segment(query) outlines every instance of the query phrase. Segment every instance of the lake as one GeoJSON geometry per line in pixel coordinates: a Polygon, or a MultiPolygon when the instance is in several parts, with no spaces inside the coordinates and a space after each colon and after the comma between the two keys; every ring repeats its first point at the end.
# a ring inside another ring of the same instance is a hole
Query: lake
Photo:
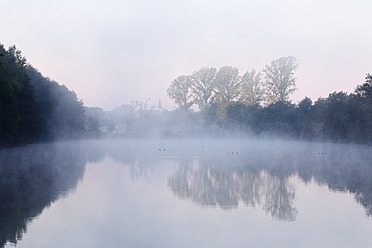
{"type": "Polygon", "coordinates": [[[294,247],[371,247],[372,240],[372,148],[367,146],[241,138],[243,139],[185,140],[120,140],[61,142],[49,144],[36,144],[14,149],[0,150],[0,241],[2,247],[91,247],[294,247]]]}

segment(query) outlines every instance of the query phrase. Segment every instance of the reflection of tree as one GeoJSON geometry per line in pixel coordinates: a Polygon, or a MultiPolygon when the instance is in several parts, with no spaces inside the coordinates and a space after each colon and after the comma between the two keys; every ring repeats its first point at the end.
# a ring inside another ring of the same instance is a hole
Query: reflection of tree
{"type": "Polygon", "coordinates": [[[294,220],[296,211],[293,205],[294,195],[294,189],[288,181],[288,179],[280,179],[270,175],[267,171],[253,172],[248,170],[240,171],[230,171],[225,168],[207,168],[203,167],[195,170],[193,170],[186,166],[179,169],[176,174],[169,178],[169,185],[174,193],[179,197],[183,199],[189,199],[203,206],[218,206],[224,209],[234,208],[237,207],[240,201],[251,207],[260,206],[274,217],[283,220],[294,220]]]}
{"type": "Polygon", "coordinates": [[[153,170],[155,165],[164,157],[180,163],[178,171],[168,179],[169,186],[176,195],[183,199],[189,199],[203,206],[218,206],[225,209],[237,207],[240,201],[251,207],[259,206],[276,218],[283,220],[294,220],[296,213],[294,205],[295,189],[289,181],[289,177],[296,175],[306,183],[314,179],[317,183],[327,185],[332,190],[354,193],[356,201],[366,209],[367,215],[372,215],[372,182],[371,149],[367,147],[336,144],[327,144],[274,140],[266,141],[262,140],[240,141],[213,140],[212,142],[176,141],[140,141],[117,141],[109,143],[102,143],[100,148],[120,163],[131,166],[131,171],[137,175],[144,175],[149,170],[153,170]],[[197,155],[196,160],[199,165],[197,169],[189,167],[190,154],[197,155]],[[231,152],[239,150],[239,154],[232,156],[231,152]],[[166,151],[159,151],[159,148],[167,148],[166,151]]]}
{"type": "Polygon", "coordinates": [[[335,144],[327,144],[283,141],[279,140],[263,141],[265,140],[239,141],[213,140],[212,142],[188,141],[129,140],[125,141],[115,140],[117,141],[101,141],[87,149],[89,153],[88,157],[108,155],[120,163],[131,167],[131,171],[135,177],[145,175],[159,166],[162,159],[169,159],[180,164],[177,172],[168,179],[169,186],[176,195],[183,199],[189,199],[203,206],[217,206],[224,209],[235,208],[241,202],[251,207],[259,206],[274,217],[283,220],[294,220],[296,216],[296,210],[294,205],[295,189],[288,179],[292,176],[296,175],[306,183],[314,180],[319,184],[327,185],[333,191],[348,192],[354,195],[357,202],[361,204],[366,210],[367,215],[372,215],[372,180],[371,151],[370,147],[335,144]],[[193,158],[199,166],[196,170],[189,165],[193,158]],[[239,151],[239,154],[232,155],[232,151],[239,151]]]}
{"type": "Polygon", "coordinates": [[[187,165],[182,165],[174,175],[169,178],[168,183],[173,192],[182,199],[189,199],[201,205],[208,206],[218,206],[225,209],[237,207],[240,201],[251,207],[259,206],[274,217],[283,220],[294,220],[297,212],[294,206],[295,189],[289,181],[290,176],[296,175],[306,183],[313,180],[319,184],[325,184],[332,190],[343,192],[348,192],[354,195],[357,202],[361,204],[366,210],[367,215],[372,215],[372,182],[371,149],[367,147],[336,144],[325,144],[294,142],[276,141],[269,142],[257,141],[246,144],[239,154],[232,157],[230,152],[223,143],[214,145],[209,151],[204,150],[200,155],[198,169],[193,169],[187,165]]]}
{"type": "Polygon", "coordinates": [[[288,178],[284,179],[276,178],[277,177],[272,177],[265,181],[269,184],[264,188],[266,189],[264,193],[266,193],[265,198],[265,202],[263,207],[267,212],[271,213],[272,216],[282,220],[294,220],[295,218],[296,210],[293,205],[293,201],[295,196],[295,192],[293,186],[288,182],[288,178]]]}
{"type": "Polygon", "coordinates": [[[194,201],[202,205],[212,206],[217,205],[223,208],[230,208],[238,206],[239,196],[235,194],[234,185],[230,182],[233,181],[232,175],[216,170],[194,171],[190,170],[186,167],[182,167],[182,170],[177,171],[176,175],[169,179],[169,184],[177,195],[182,198],[190,198],[194,201]]]}
{"type": "Polygon", "coordinates": [[[32,145],[22,148],[2,150],[0,153],[0,245],[2,246],[8,241],[14,243],[21,238],[26,229],[29,222],[38,215],[55,200],[69,192],[72,188],[76,187],[77,182],[83,176],[85,163],[85,157],[83,152],[78,146],[67,143],[58,143],[60,144],[40,145],[32,145]]]}
{"type": "Polygon", "coordinates": [[[302,166],[298,168],[298,173],[301,179],[306,182],[313,178],[318,184],[327,185],[330,190],[342,192],[347,192],[353,194],[355,198],[355,200],[365,208],[367,216],[372,216],[372,181],[371,150],[365,149],[367,150],[362,149],[355,153],[349,151],[342,146],[339,150],[335,150],[327,153],[327,157],[317,157],[311,167],[302,166]]]}

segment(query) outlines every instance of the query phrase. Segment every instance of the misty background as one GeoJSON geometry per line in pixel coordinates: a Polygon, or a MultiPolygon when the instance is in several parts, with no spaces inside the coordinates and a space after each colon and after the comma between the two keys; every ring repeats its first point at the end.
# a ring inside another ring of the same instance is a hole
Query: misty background
{"type": "Polygon", "coordinates": [[[192,243],[204,242],[224,245],[218,238],[246,245],[247,229],[257,240],[257,232],[264,236],[263,240],[278,244],[277,237],[284,233],[291,245],[297,240],[326,245],[336,240],[343,245],[357,241],[370,245],[369,223],[372,213],[371,151],[372,137],[372,39],[370,13],[372,1],[296,1],[292,0],[232,1],[129,0],[87,1],[5,0],[1,2],[0,31],[0,203],[0,246],[29,246],[27,239],[41,240],[39,235],[64,245],[55,238],[72,231],[81,242],[97,240],[96,245],[111,243],[155,244],[157,240],[182,240],[189,234],[192,243]],[[224,219],[222,213],[239,213],[238,206],[259,210],[273,220],[289,222],[272,232],[278,223],[246,221],[238,215],[236,219],[228,217],[228,225],[214,225],[224,219]],[[53,218],[44,226],[49,232],[37,231],[33,237],[32,225],[43,220],[64,199],[78,205],[75,219],[72,209],[62,209],[59,218],[53,218]],[[335,201],[328,193],[349,197],[362,215],[353,215],[346,201],[335,201]],[[311,209],[305,229],[292,223],[306,215],[306,209],[311,209]],[[202,216],[213,213],[211,220],[189,216],[196,208],[202,208],[202,216]],[[131,232],[115,236],[116,232],[115,223],[125,224],[131,232]],[[226,226],[221,236],[201,225],[203,221],[214,228],[226,226]],[[196,220],[188,225],[180,225],[172,221],[182,213],[184,220],[196,220]],[[319,220],[311,236],[307,227],[319,220]],[[343,214],[334,219],[327,215],[336,211],[343,214]],[[153,228],[171,222],[170,229],[153,228]],[[79,229],[94,235],[80,236],[79,229]],[[162,214],[156,209],[167,205],[162,214]],[[327,194],[320,197],[315,188],[327,194]],[[308,200],[301,204],[301,193],[308,200]],[[229,230],[229,223],[240,231],[229,230]],[[209,88],[202,94],[204,82],[209,88]],[[313,206],[325,206],[325,212],[313,206]],[[340,235],[339,228],[349,235],[340,235]]]}
{"type": "Polygon", "coordinates": [[[170,83],[179,75],[185,75],[205,66],[218,68],[225,65],[237,67],[241,72],[254,69],[260,70],[273,59],[285,56],[295,56],[301,65],[296,73],[298,90],[290,97],[295,103],[307,96],[314,100],[335,91],[353,92],[356,84],[363,82],[365,74],[369,72],[372,59],[372,38],[370,16],[371,2],[366,0],[348,1],[296,1],[292,0],[280,1],[267,0],[261,1],[171,1],[167,0],[157,1],[86,1],[82,0],[57,2],[44,0],[28,1],[4,0],[2,5],[0,41],[7,47],[16,44],[31,63],[45,75],[65,85],[76,93],[86,106],[101,107],[106,110],[111,110],[124,104],[129,104],[132,99],[145,99],[150,97],[150,105],[156,107],[160,96],[164,108],[171,110],[176,107],[166,95],[166,90],[170,83]]]}

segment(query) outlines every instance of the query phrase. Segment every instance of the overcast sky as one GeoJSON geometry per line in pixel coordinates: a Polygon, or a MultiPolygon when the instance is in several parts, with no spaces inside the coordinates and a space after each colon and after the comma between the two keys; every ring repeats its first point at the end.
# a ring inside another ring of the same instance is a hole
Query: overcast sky
{"type": "Polygon", "coordinates": [[[295,56],[300,64],[297,74],[297,91],[290,97],[295,103],[307,96],[315,100],[319,97],[326,97],[330,92],[339,91],[353,92],[357,84],[363,83],[366,73],[372,73],[372,1],[368,0],[225,0],[221,1],[215,0],[103,0],[66,0],[62,1],[40,0],[2,0],[0,19],[0,43],[7,47],[14,44],[20,49],[29,62],[43,74],[75,91],[86,106],[97,106],[109,110],[129,102],[133,99],[141,100],[150,97],[152,105],[156,105],[160,96],[164,107],[170,110],[175,107],[166,95],[166,91],[172,80],[181,75],[186,75],[205,66],[218,68],[225,65],[237,67],[241,74],[252,69],[260,70],[274,59],[285,56],[295,56]]]}

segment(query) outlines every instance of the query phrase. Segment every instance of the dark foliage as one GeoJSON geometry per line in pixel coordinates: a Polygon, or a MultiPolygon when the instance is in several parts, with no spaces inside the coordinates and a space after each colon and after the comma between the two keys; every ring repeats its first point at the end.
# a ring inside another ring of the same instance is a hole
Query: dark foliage
{"type": "Polygon", "coordinates": [[[75,93],[63,85],[60,85],[54,81],[44,77],[35,69],[31,66],[27,66],[27,73],[31,82],[35,89],[35,98],[39,112],[41,127],[40,137],[44,140],[51,140],[78,137],[82,135],[85,127],[85,120],[83,103],[79,101],[75,93]]]}
{"type": "Polygon", "coordinates": [[[231,104],[228,108],[226,117],[220,126],[228,129],[246,131],[256,134],[273,135],[291,138],[296,138],[310,140],[327,140],[337,142],[344,142],[365,143],[372,144],[372,77],[369,73],[366,78],[366,83],[358,86],[354,93],[348,94],[341,92],[336,92],[332,93],[326,98],[319,98],[314,104],[310,99],[306,97],[297,105],[286,102],[279,102],[271,104],[266,107],[255,106],[246,106],[240,103],[231,104]]]}
{"type": "Polygon", "coordinates": [[[4,55],[0,57],[0,146],[9,145],[13,145],[24,142],[29,142],[35,140],[39,131],[39,122],[37,110],[37,104],[34,95],[34,91],[26,72],[26,60],[21,55],[19,51],[12,45],[7,52],[1,44],[0,47],[0,53],[4,55]]]}
{"type": "Polygon", "coordinates": [[[20,51],[13,46],[6,50],[0,43],[0,143],[0,147],[17,145],[61,138],[72,138],[82,134],[84,130],[84,109],[81,101],[78,100],[75,93],[49,79],[44,77],[35,69],[26,63],[26,59],[22,56],[20,51]]]}

